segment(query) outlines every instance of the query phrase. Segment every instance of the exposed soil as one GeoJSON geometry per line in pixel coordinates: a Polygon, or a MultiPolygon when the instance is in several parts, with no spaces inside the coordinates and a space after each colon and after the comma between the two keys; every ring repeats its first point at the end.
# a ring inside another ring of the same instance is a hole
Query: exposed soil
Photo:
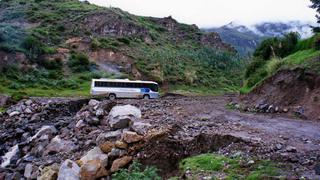
{"type": "Polygon", "coordinates": [[[252,109],[252,108],[266,105],[274,107],[278,107],[279,111],[283,111],[283,109],[287,109],[289,113],[307,119],[320,120],[320,76],[314,72],[312,72],[302,69],[298,68],[293,70],[284,70],[280,71],[275,75],[265,80],[262,84],[247,95],[244,95],[241,99],[245,106],[252,109]]]}

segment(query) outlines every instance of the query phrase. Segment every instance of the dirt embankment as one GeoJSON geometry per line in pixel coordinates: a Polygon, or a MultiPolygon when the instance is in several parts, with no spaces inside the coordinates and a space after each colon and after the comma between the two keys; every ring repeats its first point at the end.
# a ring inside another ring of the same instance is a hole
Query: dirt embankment
{"type": "Polygon", "coordinates": [[[269,113],[280,112],[289,113],[289,114],[303,118],[308,119],[320,120],[320,76],[314,72],[299,68],[292,70],[282,70],[273,76],[265,80],[260,86],[255,89],[250,93],[241,97],[241,100],[246,110],[250,111],[271,112],[269,113]]]}

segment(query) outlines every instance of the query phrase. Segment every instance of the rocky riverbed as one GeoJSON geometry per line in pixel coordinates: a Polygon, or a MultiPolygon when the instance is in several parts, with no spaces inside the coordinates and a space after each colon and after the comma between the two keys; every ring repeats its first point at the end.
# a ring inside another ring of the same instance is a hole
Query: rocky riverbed
{"type": "Polygon", "coordinates": [[[179,174],[178,163],[183,158],[203,153],[214,152],[228,156],[242,156],[249,160],[253,157],[260,159],[270,159],[281,164],[285,167],[282,174],[287,177],[295,178],[306,177],[312,179],[319,179],[320,141],[320,122],[285,118],[274,115],[264,115],[248,114],[226,109],[225,105],[229,102],[227,97],[172,97],[168,96],[158,100],[119,100],[115,101],[87,99],[42,98],[34,98],[23,100],[7,109],[0,117],[0,163],[0,179],[53,179],[65,180],[82,179],[109,179],[112,173],[128,166],[132,161],[137,160],[146,165],[153,165],[160,169],[160,174],[164,177],[179,174]]]}

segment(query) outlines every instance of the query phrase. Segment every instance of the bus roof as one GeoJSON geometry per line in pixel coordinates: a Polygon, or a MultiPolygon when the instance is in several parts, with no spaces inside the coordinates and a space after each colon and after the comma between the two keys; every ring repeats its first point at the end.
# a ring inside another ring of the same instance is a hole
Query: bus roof
{"type": "Polygon", "coordinates": [[[159,84],[153,81],[145,81],[137,80],[121,79],[110,79],[102,78],[100,79],[92,79],[92,81],[101,81],[116,82],[121,82],[136,83],[146,83],[155,84],[159,84]]]}

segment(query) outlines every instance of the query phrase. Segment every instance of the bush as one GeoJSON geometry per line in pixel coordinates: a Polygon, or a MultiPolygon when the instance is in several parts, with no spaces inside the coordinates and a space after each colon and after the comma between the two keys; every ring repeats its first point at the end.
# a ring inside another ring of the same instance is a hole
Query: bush
{"type": "Polygon", "coordinates": [[[259,58],[254,58],[251,63],[250,63],[246,69],[245,74],[245,78],[249,78],[251,75],[255,73],[257,69],[261,68],[266,63],[263,59],[259,58]]]}
{"type": "Polygon", "coordinates": [[[40,64],[43,66],[47,69],[52,70],[61,70],[63,66],[62,60],[60,58],[56,58],[53,60],[45,60],[40,64]]]}
{"type": "Polygon", "coordinates": [[[314,45],[313,45],[315,50],[320,50],[320,37],[318,36],[316,37],[315,37],[314,41],[314,45]]]}
{"type": "Polygon", "coordinates": [[[43,46],[44,48],[44,44],[40,41],[34,37],[32,36],[28,36],[24,41],[22,44],[22,47],[26,50],[26,54],[31,60],[35,60],[37,58],[42,54],[44,53],[43,46]]]}
{"type": "Polygon", "coordinates": [[[134,161],[132,165],[128,168],[130,169],[122,169],[118,172],[112,175],[112,179],[117,180],[122,180],[126,179],[133,180],[160,180],[161,178],[157,173],[157,169],[153,167],[148,167],[143,170],[142,170],[141,166],[142,166],[141,164],[135,161],[134,161]]]}
{"type": "Polygon", "coordinates": [[[85,54],[81,53],[73,53],[70,58],[69,61],[68,66],[69,64],[69,66],[72,70],[72,71],[76,72],[80,72],[87,71],[90,69],[90,64],[89,59],[85,54]]]}

